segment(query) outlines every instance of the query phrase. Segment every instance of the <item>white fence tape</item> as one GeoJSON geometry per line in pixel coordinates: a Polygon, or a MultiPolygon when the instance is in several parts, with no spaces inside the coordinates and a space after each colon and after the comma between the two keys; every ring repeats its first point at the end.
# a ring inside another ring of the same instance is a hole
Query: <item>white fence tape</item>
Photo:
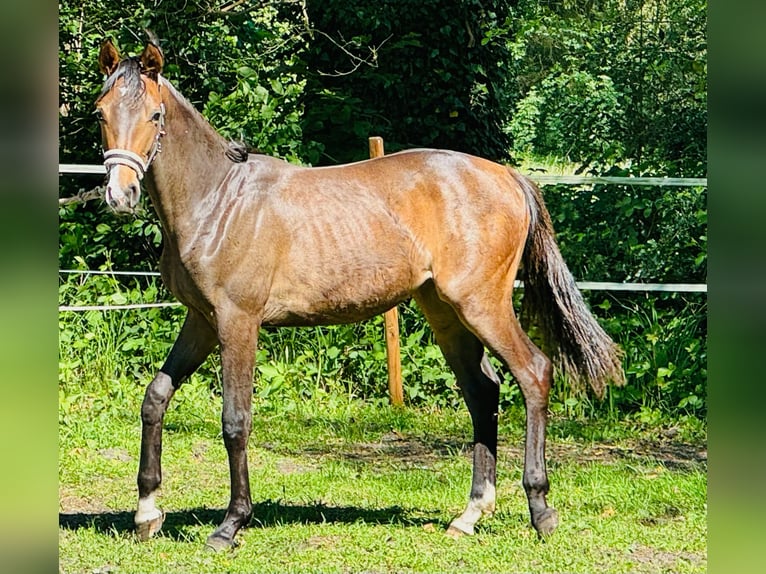
{"type": "Polygon", "coordinates": [[[64,270],[59,270],[59,274],[73,274],[96,275],[133,276],[160,276],[160,272],[150,271],[114,271],[92,270],[75,270],[68,269],[64,270]]]}
{"type": "Polygon", "coordinates": [[[650,186],[703,187],[707,187],[707,178],[679,178],[657,177],[629,177],[593,176],[549,175],[530,173],[526,176],[541,185],[550,185],[554,184],[571,185],[619,184],[628,185],[650,186]]]}
{"type": "Polygon", "coordinates": [[[578,288],[582,290],[622,291],[667,292],[698,292],[707,293],[707,284],[668,284],[646,283],[621,283],[599,282],[577,282],[578,288]]]}
{"type": "Polygon", "coordinates": [[[106,170],[104,165],[94,165],[72,164],[59,164],[59,174],[106,174],[106,170]]]}
{"type": "Polygon", "coordinates": [[[65,305],[59,306],[58,310],[61,312],[73,312],[96,311],[123,310],[137,309],[156,308],[179,306],[183,304],[179,302],[162,302],[158,303],[145,303],[135,304],[113,305],[98,305],[88,306],[84,305],[80,306],[76,305],[69,306],[65,305]]]}
{"type": "MultiPolygon", "coordinates": [[[[532,172],[525,175],[540,185],[550,185],[555,184],[576,185],[613,184],[659,186],[701,187],[707,187],[707,178],[681,178],[659,177],[633,177],[599,176],[553,175],[541,174],[532,172]]],[[[59,174],[105,174],[106,170],[103,165],[59,164],[59,174]]]]}
{"type": "MultiPolygon", "coordinates": [[[[640,283],[594,282],[584,281],[576,283],[577,287],[582,290],[616,291],[631,292],[674,292],[697,293],[707,293],[707,284],[674,284],[640,283]]],[[[103,311],[169,307],[183,305],[179,302],[161,302],[157,303],[124,304],[106,305],[62,305],[57,309],[61,312],[103,311]]],[[[61,270],[60,273],[71,274],[117,275],[160,276],[158,272],[103,271],[79,270],[61,270]]],[[[523,282],[518,280],[513,284],[517,288],[523,288],[523,282]]]]}

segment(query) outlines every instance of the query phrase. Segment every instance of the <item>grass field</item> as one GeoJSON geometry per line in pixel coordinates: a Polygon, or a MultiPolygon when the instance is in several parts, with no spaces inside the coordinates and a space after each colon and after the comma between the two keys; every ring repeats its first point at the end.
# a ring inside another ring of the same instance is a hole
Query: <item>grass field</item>
{"type": "Polygon", "coordinates": [[[585,422],[553,417],[549,431],[550,503],[560,511],[561,525],[552,537],[540,541],[531,528],[521,481],[523,411],[501,414],[501,444],[498,459],[498,512],[480,523],[475,536],[454,540],[443,534],[450,520],[463,509],[470,487],[470,424],[466,410],[393,409],[383,402],[366,403],[332,395],[278,409],[256,402],[249,455],[255,517],[239,536],[239,547],[217,555],[204,548],[204,541],[222,518],[228,499],[228,471],[220,431],[220,400],[195,378],[177,394],[166,417],[161,505],[168,515],[162,533],[147,543],[137,543],[132,530],[140,429],[138,413],[143,386],[122,384],[119,397],[63,394],[60,401],[59,546],[61,572],[481,572],[706,572],[706,431],[703,423],[690,418],[677,424],[633,421],[585,422]]]}

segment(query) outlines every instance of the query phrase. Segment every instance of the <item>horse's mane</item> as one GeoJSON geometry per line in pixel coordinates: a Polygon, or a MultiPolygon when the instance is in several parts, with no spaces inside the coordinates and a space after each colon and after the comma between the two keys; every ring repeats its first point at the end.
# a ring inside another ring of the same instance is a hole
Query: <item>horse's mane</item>
{"type": "Polygon", "coordinates": [[[243,163],[247,160],[249,152],[245,143],[241,141],[230,140],[227,145],[227,149],[225,153],[228,159],[235,163],[243,163]]]}
{"type": "Polygon", "coordinates": [[[262,150],[248,146],[245,142],[237,140],[229,140],[226,153],[227,158],[236,163],[241,163],[246,162],[250,154],[263,154],[262,150]]]}
{"type": "Polygon", "coordinates": [[[136,100],[142,96],[145,91],[145,87],[141,79],[141,64],[138,57],[129,57],[120,61],[116,69],[106,80],[98,99],[101,98],[113,88],[116,81],[122,77],[124,80],[124,85],[127,90],[127,95],[136,100]]]}

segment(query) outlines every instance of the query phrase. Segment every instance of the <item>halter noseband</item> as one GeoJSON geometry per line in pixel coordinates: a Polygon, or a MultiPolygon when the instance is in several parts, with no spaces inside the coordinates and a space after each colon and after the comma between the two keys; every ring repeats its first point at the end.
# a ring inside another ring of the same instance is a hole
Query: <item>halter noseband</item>
{"type": "MultiPolygon", "coordinates": [[[[164,129],[165,119],[165,108],[164,103],[160,100],[160,114],[158,122],[158,129],[146,161],[138,154],[130,150],[117,148],[104,151],[103,155],[104,159],[104,164],[108,173],[112,166],[117,165],[122,165],[133,169],[136,173],[139,180],[142,180],[146,172],[155,158],[162,150],[161,139],[166,133],[164,129]]],[[[159,91],[161,85],[161,79],[158,75],[157,83],[159,91]]]]}

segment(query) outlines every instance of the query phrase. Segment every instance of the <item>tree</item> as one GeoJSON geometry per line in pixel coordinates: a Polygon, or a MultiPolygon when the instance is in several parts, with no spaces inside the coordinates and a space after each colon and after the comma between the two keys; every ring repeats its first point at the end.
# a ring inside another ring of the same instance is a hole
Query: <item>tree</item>
{"type": "Polygon", "coordinates": [[[383,135],[388,150],[428,146],[455,149],[494,159],[508,160],[510,141],[504,130],[509,111],[506,102],[506,79],[502,65],[507,53],[505,42],[493,36],[493,32],[506,18],[514,2],[499,0],[383,0],[374,3],[355,0],[306,2],[312,33],[305,57],[308,77],[305,99],[304,134],[326,146],[322,163],[334,163],[365,158],[366,140],[369,135],[383,135]]]}
{"type": "Polygon", "coordinates": [[[507,72],[514,82],[512,87],[515,112],[511,124],[515,150],[564,157],[601,172],[615,164],[636,166],[636,170],[671,176],[702,176],[706,175],[707,85],[706,50],[706,0],[591,0],[587,2],[522,0],[512,21],[508,22],[511,58],[507,72]]]}

